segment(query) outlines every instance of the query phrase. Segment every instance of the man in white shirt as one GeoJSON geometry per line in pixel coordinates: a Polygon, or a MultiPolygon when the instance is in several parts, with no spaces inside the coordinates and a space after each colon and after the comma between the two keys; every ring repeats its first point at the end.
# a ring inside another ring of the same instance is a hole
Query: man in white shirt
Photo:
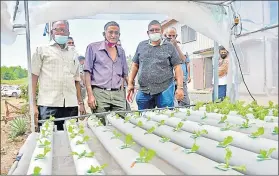
{"type": "MultiPolygon", "coordinates": [[[[68,48],[67,43],[70,32],[69,31],[69,23],[66,21],[56,21],[52,23],[52,28],[51,32],[52,40],[49,45],[45,46],[37,47],[32,59],[32,81],[34,109],[34,113],[36,120],[44,120],[52,116],[56,118],[61,118],[71,116],[78,116],[78,105],[81,114],[85,114],[84,106],[81,94],[80,82],[79,63],[77,59],[77,53],[73,50],[68,48]],[[39,81],[39,87],[38,100],[36,100],[36,86],[39,81]]],[[[63,130],[64,121],[56,121],[54,125],[57,125],[57,130],[63,130]]]]}
{"type": "MultiPolygon", "coordinates": [[[[219,80],[217,81],[219,82],[218,89],[218,100],[219,98],[222,102],[226,96],[227,83],[227,79],[228,69],[229,60],[227,56],[228,55],[228,51],[222,46],[219,47],[219,52],[220,56],[218,64],[219,64],[218,71],[219,80]]],[[[214,78],[213,76],[212,82],[212,86],[214,86],[214,78]]],[[[214,92],[213,90],[212,96],[212,100],[214,100],[214,92]]],[[[213,64],[214,66],[214,61],[213,64]]]]}

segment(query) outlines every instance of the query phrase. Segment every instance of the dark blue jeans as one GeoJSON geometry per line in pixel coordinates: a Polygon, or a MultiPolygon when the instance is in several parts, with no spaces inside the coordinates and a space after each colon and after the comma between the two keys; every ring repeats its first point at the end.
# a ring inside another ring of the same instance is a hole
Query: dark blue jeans
{"type": "Polygon", "coordinates": [[[159,108],[170,107],[174,107],[174,95],[175,87],[174,83],[170,83],[172,84],[164,91],[158,94],[152,95],[144,93],[143,92],[139,90],[137,93],[136,97],[136,101],[138,106],[138,110],[148,109],[152,109],[157,107],[159,108]]]}
{"type": "MultiPolygon", "coordinates": [[[[222,102],[226,96],[226,93],[227,85],[219,85],[218,88],[218,99],[221,99],[222,102]]],[[[214,99],[214,92],[213,90],[212,97],[212,102],[214,99]]]]}

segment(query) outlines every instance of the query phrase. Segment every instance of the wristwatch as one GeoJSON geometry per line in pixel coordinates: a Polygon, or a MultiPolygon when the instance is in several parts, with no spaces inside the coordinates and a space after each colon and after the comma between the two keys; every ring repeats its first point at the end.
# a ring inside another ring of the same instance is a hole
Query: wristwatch
{"type": "Polygon", "coordinates": [[[183,89],[183,86],[177,86],[177,88],[183,89]]]}
{"type": "Polygon", "coordinates": [[[79,104],[77,105],[81,105],[85,104],[81,101],[77,103],[79,104]]]}

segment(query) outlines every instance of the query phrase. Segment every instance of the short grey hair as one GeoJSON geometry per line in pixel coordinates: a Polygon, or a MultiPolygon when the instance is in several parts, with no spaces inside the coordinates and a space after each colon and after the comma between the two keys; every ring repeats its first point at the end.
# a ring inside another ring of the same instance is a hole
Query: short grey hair
{"type": "Polygon", "coordinates": [[[67,25],[67,26],[69,30],[69,22],[66,20],[56,20],[58,21],[53,21],[52,24],[52,28],[54,24],[58,22],[62,22],[61,21],[66,25],[67,25]]]}
{"type": "Polygon", "coordinates": [[[177,31],[175,27],[168,27],[166,31],[167,34],[170,30],[174,30],[177,34],[177,31]]]}
{"type": "Polygon", "coordinates": [[[156,20],[152,20],[148,25],[148,31],[152,25],[159,25],[162,30],[162,28],[161,23],[160,22],[156,20]]]}
{"type": "Polygon", "coordinates": [[[104,27],[105,32],[106,31],[108,27],[113,26],[117,26],[120,30],[120,27],[118,23],[114,21],[109,21],[111,22],[106,23],[104,27]]]}

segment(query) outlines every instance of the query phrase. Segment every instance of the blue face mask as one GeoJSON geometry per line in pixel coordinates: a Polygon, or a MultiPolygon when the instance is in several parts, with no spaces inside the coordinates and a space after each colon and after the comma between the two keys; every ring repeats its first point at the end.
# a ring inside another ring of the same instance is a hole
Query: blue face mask
{"type": "Polygon", "coordinates": [[[55,36],[54,40],[59,44],[65,44],[68,40],[68,36],[56,35],[55,36]]]}

